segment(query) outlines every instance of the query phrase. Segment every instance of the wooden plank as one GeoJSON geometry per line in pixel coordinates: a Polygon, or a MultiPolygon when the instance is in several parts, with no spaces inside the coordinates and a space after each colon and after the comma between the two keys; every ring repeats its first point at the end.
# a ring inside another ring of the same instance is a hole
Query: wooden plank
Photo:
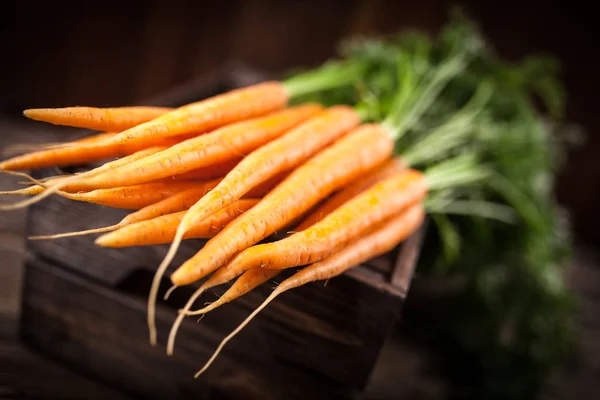
{"type": "Polygon", "coordinates": [[[41,399],[64,400],[126,400],[130,398],[115,390],[110,389],[88,379],[75,372],[42,357],[41,357],[19,343],[0,341],[0,399],[41,399]]]}
{"type": "MultiPolygon", "coordinates": [[[[23,335],[26,341],[45,353],[59,357],[72,366],[99,377],[113,387],[121,387],[145,398],[190,398],[209,393],[222,393],[230,398],[259,399],[275,398],[304,399],[308,396],[319,399],[343,397],[347,398],[364,386],[377,356],[380,343],[389,333],[397,316],[401,300],[373,288],[366,292],[364,286],[355,280],[344,276],[331,281],[327,286],[307,285],[284,295],[257,317],[239,337],[232,341],[210,370],[197,381],[191,378],[193,374],[210,355],[220,340],[263,300],[270,288],[264,287],[207,315],[199,325],[191,318],[182,325],[174,357],[166,357],[162,345],[155,349],[148,345],[145,318],[145,290],[141,293],[123,284],[119,293],[40,261],[28,265],[25,286],[26,296],[23,307],[23,335]]],[[[189,294],[190,288],[182,288],[174,293],[170,304],[158,306],[157,319],[160,338],[165,339],[174,315],[173,308],[180,307],[189,294]]],[[[135,288],[144,280],[137,277],[135,288]]],[[[147,275],[145,280],[148,284],[152,276],[147,275]]]]}
{"type": "Polygon", "coordinates": [[[427,222],[424,222],[420,229],[403,243],[401,247],[393,269],[390,282],[393,286],[398,288],[404,298],[407,296],[411,280],[417,264],[425,234],[427,225],[427,222]]]}
{"type": "MultiPolygon", "coordinates": [[[[138,268],[147,268],[154,271],[167,250],[167,245],[136,247],[117,249],[100,248],[94,244],[94,236],[85,236],[28,242],[28,251],[32,252],[37,257],[48,260],[111,286],[115,286],[138,268]]],[[[44,200],[31,208],[29,216],[28,235],[43,235],[61,232],[76,231],[115,224],[126,215],[127,211],[85,203],[76,202],[56,196],[44,200]]],[[[194,254],[201,246],[202,240],[191,240],[184,243],[172,265],[179,265],[194,254]]]]}
{"type": "MultiPolygon", "coordinates": [[[[1,262],[0,275],[0,340],[11,340],[17,337],[22,290],[23,261],[27,255],[25,238],[26,224],[27,209],[21,209],[8,212],[3,210],[0,214],[0,258],[1,262]]],[[[4,154],[7,145],[17,143],[30,144],[56,141],[60,136],[57,132],[57,128],[53,126],[39,131],[35,129],[39,124],[22,118],[15,119],[4,117],[0,119],[0,155],[4,154]]],[[[4,190],[11,190],[23,187],[15,183],[19,179],[5,174],[0,174],[0,187],[4,190]]],[[[0,196],[0,204],[13,203],[16,199],[12,196],[0,196]]]]}

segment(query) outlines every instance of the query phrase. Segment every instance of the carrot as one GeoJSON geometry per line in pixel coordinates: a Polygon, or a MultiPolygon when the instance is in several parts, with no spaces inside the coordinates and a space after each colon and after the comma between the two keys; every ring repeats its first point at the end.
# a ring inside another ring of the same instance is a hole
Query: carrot
{"type": "Polygon", "coordinates": [[[85,136],[79,139],[77,139],[71,142],[64,143],[64,145],[83,144],[96,143],[115,136],[118,132],[103,132],[89,136],[85,136]]]}
{"type": "MultiPolygon", "coordinates": [[[[269,269],[283,269],[312,263],[323,259],[366,232],[371,227],[423,199],[427,191],[427,184],[422,174],[414,170],[406,170],[373,186],[341,206],[317,223],[302,231],[278,241],[250,247],[238,254],[230,261],[228,268],[244,271],[252,267],[259,266],[269,269]]],[[[187,278],[190,266],[186,263],[172,275],[172,281],[177,284],[187,278]]],[[[199,268],[192,264],[192,268],[199,268]]]]}
{"type": "Polygon", "coordinates": [[[170,331],[167,344],[167,355],[172,355],[174,350],[175,341],[178,330],[185,316],[191,315],[204,314],[243,295],[276,276],[281,271],[273,270],[268,270],[257,267],[247,271],[238,278],[235,282],[219,299],[207,306],[197,311],[189,312],[189,310],[198,297],[203,293],[199,290],[192,295],[184,307],[179,313],[170,331]]]}
{"type": "Polygon", "coordinates": [[[67,146],[67,144],[59,142],[49,143],[17,143],[5,146],[2,150],[1,155],[3,157],[15,156],[21,154],[38,151],[67,146]]]}
{"type": "Polygon", "coordinates": [[[364,191],[378,182],[395,174],[406,168],[405,162],[398,157],[391,160],[379,169],[373,171],[361,179],[347,186],[324,202],[302,221],[294,230],[298,232],[308,228],[328,215],[340,206],[364,191]]]}
{"type": "Polygon", "coordinates": [[[110,226],[99,228],[75,232],[70,232],[52,235],[34,236],[29,237],[30,240],[38,240],[53,239],[99,233],[107,232],[115,230],[137,222],[148,220],[164,215],[170,214],[186,210],[192,205],[208,191],[217,185],[220,179],[216,179],[206,182],[199,182],[191,188],[184,190],[157,202],[146,206],[128,215],[116,224],[110,226]]]}
{"type": "MultiPolygon", "coordinates": [[[[7,191],[0,191],[0,195],[15,195],[26,196],[35,195],[40,193],[44,191],[44,187],[42,182],[38,180],[39,184],[35,184],[24,188],[7,191]]],[[[0,210],[2,210],[2,207],[6,205],[1,205],[0,210]]],[[[8,206],[13,206],[10,203],[8,206]]],[[[26,173],[22,175],[27,175],[26,173]]]]}
{"type": "Polygon", "coordinates": [[[186,135],[180,137],[163,139],[127,145],[106,144],[106,140],[111,140],[111,138],[95,141],[91,141],[53,148],[20,155],[0,162],[0,170],[14,170],[37,169],[56,166],[59,167],[88,163],[113,157],[125,156],[146,148],[163,145],[170,146],[188,138],[186,135]]]}
{"type": "Polygon", "coordinates": [[[73,200],[97,204],[116,208],[133,209],[139,209],[164,199],[174,194],[190,188],[194,186],[196,182],[178,182],[168,183],[163,182],[159,183],[152,183],[107,189],[100,189],[88,192],[73,193],[59,192],[60,196],[73,200]]]}
{"type": "Polygon", "coordinates": [[[183,264],[170,278],[176,286],[193,282],[216,270],[232,256],[263,239],[309,209],[335,190],[352,182],[366,173],[383,164],[392,154],[394,145],[392,139],[379,125],[369,124],[360,127],[325,150],[291,173],[289,177],[266,196],[253,210],[231,224],[194,256],[183,264]],[[255,221],[260,221],[258,227],[255,221]]]}
{"type": "Polygon", "coordinates": [[[32,181],[42,182],[45,184],[27,188],[26,189],[30,192],[22,194],[34,195],[42,192],[49,187],[59,183],[62,185],[64,182],[68,182],[66,179],[90,177],[111,170],[161,151],[167,148],[167,146],[156,146],[144,149],[143,149],[126,156],[108,162],[98,167],[88,171],[72,175],[60,175],[37,180],[33,179],[30,175],[24,173],[21,175],[32,181]]]}
{"type": "Polygon", "coordinates": [[[180,181],[195,180],[207,180],[225,176],[241,161],[242,157],[237,157],[226,161],[210,165],[210,166],[194,169],[185,173],[177,174],[164,178],[164,181],[171,180],[180,181]]]}
{"type": "Polygon", "coordinates": [[[259,267],[254,267],[244,272],[227,291],[214,302],[199,310],[188,312],[187,315],[197,315],[209,312],[220,306],[230,302],[243,295],[262,284],[278,275],[282,271],[276,270],[271,270],[259,267]]]}
{"type": "Polygon", "coordinates": [[[42,183],[33,179],[28,174],[18,173],[39,184],[27,188],[6,192],[0,192],[0,194],[27,195],[38,195],[29,199],[19,202],[4,205],[0,205],[0,210],[8,210],[22,208],[39,201],[48,196],[59,191],[59,189],[65,186],[71,181],[93,176],[112,169],[115,169],[123,165],[148,156],[165,149],[167,146],[156,146],[140,150],[122,158],[106,163],[101,166],[83,173],[69,176],[59,176],[42,183]]]}
{"type": "Polygon", "coordinates": [[[288,94],[284,86],[277,82],[266,82],[234,90],[177,108],[149,121],[135,126],[120,133],[114,137],[107,140],[106,144],[119,144],[132,143],[155,139],[192,133],[198,134],[236,122],[259,116],[285,107],[288,100],[288,94]]]}
{"type": "MultiPolygon", "coordinates": [[[[54,239],[98,233],[102,233],[112,231],[134,223],[147,220],[164,215],[187,210],[208,192],[218,184],[222,178],[218,178],[210,181],[202,182],[198,182],[191,188],[180,192],[166,198],[156,203],[149,205],[130,214],[124,218],[118,223],[110,226],[81,231],[75,232],[70,232],[52,235],[34,236],[29,237],[30,240],[37,240],[54,239]]],[[[258,198],[263,196],[281,181],[285,178],[286,174],[279,174],[273,178],[254,188],[246,194],[245,198],[258,198]]]]}
{"type": "MultiPolygon", "coordinates": [[[[122,247],[151,245],[169,243],[173,238],[178,225],[186,211],[183,211],[165,215],[151,219],[131,224],[97,238],[95,242],[98,246],[119,248],[122,247]]],[[[202,238],[208,238],[212,237],[216,234],[226,225],[238,216],[249,209],[257,203],[259,199],[243,199],[217,212],[194,226],[185,234],[183,239],[202,238]]]]}
{"type": "Polygon", "coordinates": [[[175,254],[184,234],[192,225],[241,198],[252,188],[283,172],[291,169],[303,162],[321,149],[341,136],[359,124],[360,118],[353,109],[347,106],[335,106],[324,111],[306,122],[249,154],[212,190],[192,207],[182,220],[172,244],[166,256],[158,268],[154,278],[149,297],[148,306],[148,322],[150,333],[150,341],[151,345],[156,345],[156,334],[154,326],[154,308],[160,280],[175,254]]]}
{"type": "Polygon", "coordinates": [[[91,143],[100,141],[116,135],[116,133],[110,132],[103,132],[95,135],[83,137],[83,138],[68,142],[44,143],[25,143],[9,145],[3,149],[2,153],[5,157],[9,154],[16,154],[37,151],[53,149],[71,146],[76,144],[91,143]]]}
{"type": "Polygon", "coordinates": [[[39,169],[54,166],[64,166],[90,162],[107,158],[120,154],[120,149],[116,149],[115,146],[99,146],[98,143],[84,143],[82,144],[76,144],[47,149],[21,155],[0,162],[0,170],[39,169]]]}
{"type": "Polygon", "coordinates": [[[184,141],[158,154],[123,166],[119,170],[97,176],[91,179],[72,184],[75,190],[86,190],[138,184],[187,172],[200,168],[242,157],[248,153],[283,134],[290,129],[321,111],[323,107],[313,104],[308,104],[301,106],[289,108],[260,117],[228,125],[204,135],[184,141]]]}
{"type": "Polygon", "coordinates": [[[59,125],[75,127],[88,129],[120,132],[134,127],[140,124],[156,118],[174,109],[170,108],[145,106],[133,106],[131,107],[101,108],[91,107],[42,108],[38,109],[30,109],[24,110],[23,114],[28,118],[38,121],[59,125]]]}
{"type": "Polygon", "coordinates": [[[260,312],[271,302],[282,293],[314,281],[331,279],[367,260],[388,252],[420,227],[424,218],[424,209],[421,203],[413,206],[398,216],[377,226],[366,235],[356,240],[352,243],[331,255],[327,258],[304,268],[282,282],[261,305],[244,320],[235,330],[225,337],[209,360],[196,374],[196,378],[207,370],[227,343],[235,336],[260,312]]]}

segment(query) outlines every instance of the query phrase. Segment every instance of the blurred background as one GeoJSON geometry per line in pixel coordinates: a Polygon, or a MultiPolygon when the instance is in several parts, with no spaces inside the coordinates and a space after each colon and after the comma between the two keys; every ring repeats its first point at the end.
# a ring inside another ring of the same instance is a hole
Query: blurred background
{"type": "MultiPolygon", "coordinates": [[[[460,5],[474,18],[502,57],[515,60],[532,53],[547,53],[560,59],[568,100],[567,119],[586,128],[586,143],[572,152],[568,164],[558,179],[557,199],[571,211],[577,244],[585,254],[586,270],[575,275],[573,286],[590,300],[588,312],[600,314],[600,291],[589,283],[598,277],[595,251],[600,243],[597,227],[600,223],[600,130],[597,95],[600,85],[597,18],[590,3],[579,0],[564,1],[522,0],[487,1],[413,0],[307,0],[137,1],[56,1],[39,3],[8,0],[0,4],[0,113],[5,120],[19,119],[24,108],[69,106],[73,105],[116,106],[143,103],[172,89],[208,75],[232,63],[239,63],[276,77],[291,68],[314,66],[335,55],[336,46],[341,39],[358,34],[387,34],[410,28],[435,33],[446,21],[451,6],[460,5]]],[[[548,398],[566,398],[573,394],[598,393],[599,361],[590,359],[577,365],[557,379],[561,382],[548,398]]],[[[409,367],[427,368],[426,356],[401,345],[387,357],[403,357],[409,367]]],[[[422,380],[411,384],[431,385],[420,393],[438,393],[433,381],[422,380]]],[[[585,336],[591,344],[600,338],[597,323],[595,333],[585,336]]],[[[380,379],[394,379],[392,372],[380,379]]]]}

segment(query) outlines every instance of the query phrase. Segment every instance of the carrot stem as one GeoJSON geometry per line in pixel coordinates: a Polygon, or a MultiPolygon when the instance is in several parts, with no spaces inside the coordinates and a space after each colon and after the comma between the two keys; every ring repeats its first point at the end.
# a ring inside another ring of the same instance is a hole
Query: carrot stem
{"type": "Polygon", "coordinates": [[[382,123],[388,130],[391,134],[394,140],[398,141],[406,132],[412,128],[425,112],[429,109],[450,80],[461,72],[466,66],[469,52],[464,50],[445,60],[439,67],[435,69],[428,83],[424,86],[418,83],[411,97],[405,98],[405,92],[399,92],[395,99],[391,111],[386,117],[382,123]]]}
{"type": "Polygon", "coordinates": [[[504,205],[486,201],[478,200],[433,199],[429,198],[424,203],[429,214],[448,214],[478,216],[482,218],[493,219],[510,224],[516,223],[517,216],[513,208],[504,205]]]}
{"type": "Polygon", "coordinates": [[[288,94],[292,98],[296,98],[307,94],[324,91],[350,85],[359,80],[363,73],[365,68],[364,64],[337,62],[329,62],[320,68],[300,73],[282,82],[288,94]]]}

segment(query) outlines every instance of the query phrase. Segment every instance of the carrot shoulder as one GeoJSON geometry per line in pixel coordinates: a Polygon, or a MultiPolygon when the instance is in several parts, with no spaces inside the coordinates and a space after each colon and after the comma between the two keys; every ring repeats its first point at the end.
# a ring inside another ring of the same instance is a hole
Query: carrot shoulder
{"type": "Polygon", "coordinates": [[[396,174],[406,168],[404,163],[401,158],[394,158],[380,168],[373,171],[357,181],[347,186],[329,198],[321,204],[298,224],[293,230],[297,232],[301,231],[309,227],[318,222],[328,215],[340,206],[380,181],[396,174]]]}

